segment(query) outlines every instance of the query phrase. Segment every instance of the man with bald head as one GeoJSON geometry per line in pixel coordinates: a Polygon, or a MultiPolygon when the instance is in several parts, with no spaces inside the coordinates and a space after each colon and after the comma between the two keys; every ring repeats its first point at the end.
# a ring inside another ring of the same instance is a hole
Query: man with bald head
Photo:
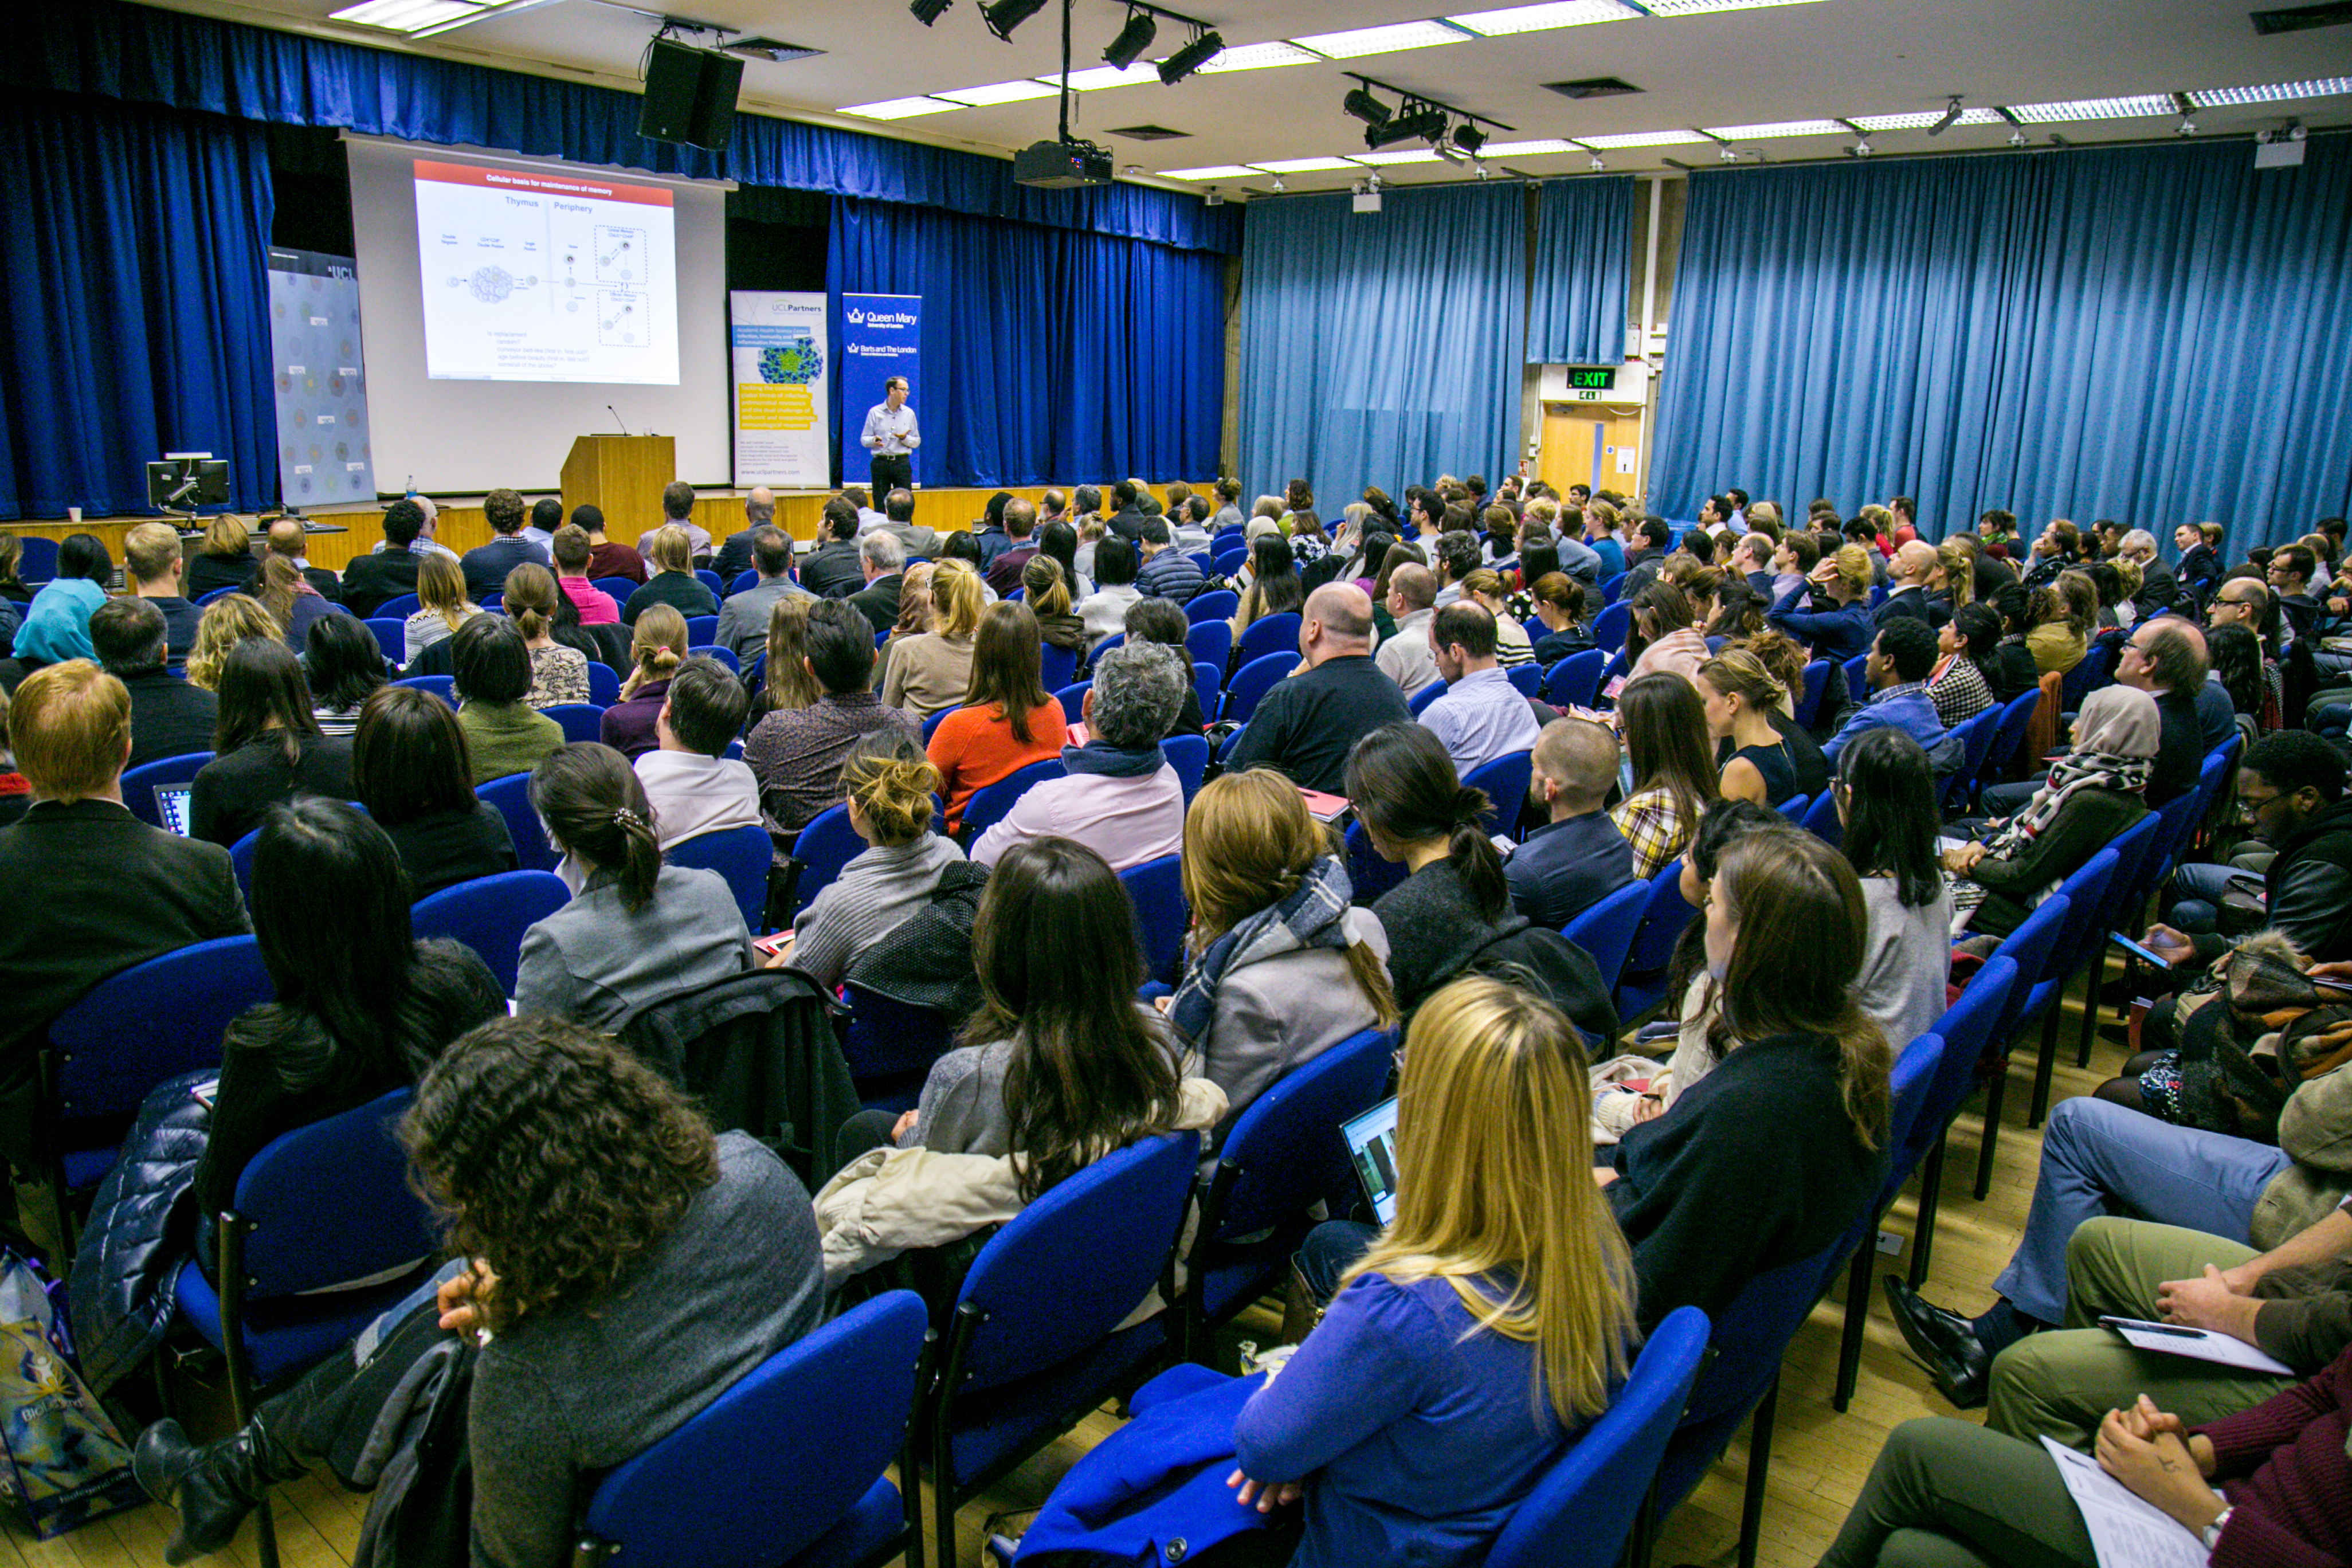
{"type": "Polygon", "coordinates": [[[2149,692],[2155,698],[2161,720],[2160,738],[2144,795],[2149,806],[2159,806],[2197,784],[2208,743],[2198,698],[2208,687],[2209,661],[2203,634],[2191,620],[2177,616],[2158,616],[2137,626],[2119,653],[2115,673],[2116,682],[2149,692]]]}
{"type": "MultiPolygon", "coordinates": [[[[299,570],[310,585],[331,603],[340,603],[340,580],[332,571],[310,566],[306,558],[307,534],[299,520],[281,517],[270,524],[267,531],[267,550],[268,554],[285,558],[299,570]]],[[[183,658],[185,653],[175,646],[175,650],[183,658]]]]}
{"type": "Polygon", "coordinates": [[[1385,724],[1411,719],[1403,692],[1375,664],[1371,656],[1372,606],[1369,595],[1350,583],[1331,583],[1318,588],[1305,601],[1298,643],[1305,667],[1274,687],[1260,701],[1234,749],[1229,772],[1263,764],[1277,768],[1302,787],[1335,795],[1343,793],[1346,756],[1359,739],[1385,724]]]}
{"type": "Polygon", "coordinates": [[[1907,616],[1932,623],[1936,620],[1925,587],[1937,563],[1936,547],[1915,539],[1896,549],[1888,567],[1887,596],[1873,615],[1874,626],[1883,626],[1895,616],[1907,616]]]}
{"type": "Polygon", "coordinates": [[[745,528],[727,537],[713,561],[712,568],[720,578],[723,592],[741,573],[754,566],[754,535],[761,528],[773,525],[775,507],[772,492],[765,486],[752,488],[744,497],[745,528]]]}

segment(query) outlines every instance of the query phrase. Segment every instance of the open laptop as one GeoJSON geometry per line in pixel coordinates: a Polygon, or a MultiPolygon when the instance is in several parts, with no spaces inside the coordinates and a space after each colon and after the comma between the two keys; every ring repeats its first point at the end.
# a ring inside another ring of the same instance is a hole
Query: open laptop
{"type": "Polygon", "coordinates": [[[189,805],[192,790],[188,784],[159,784],[153,787],[158,821],[170,832],[182,837],[190,836],[189,805]]]}
{"type": "Polygon", "coordinates": [[[1360,1185],[1380,1224],[1386,1225],[1393,1220],[1396,1204],[1397,1180],[1394,1148],[1397,1100],[1392,1098],[1342,1124],[1342,1131],[1360,1185]]]}

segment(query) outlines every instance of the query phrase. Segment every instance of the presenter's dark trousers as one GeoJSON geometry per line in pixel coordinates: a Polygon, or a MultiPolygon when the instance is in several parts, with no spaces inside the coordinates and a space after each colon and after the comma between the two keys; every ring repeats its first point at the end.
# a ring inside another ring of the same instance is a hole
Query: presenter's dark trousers
{"type": "Polygon", "coordinates": [[[912,488],[911,459],[905,454],[894,455],[876,455],[872,458],[870,474],[875,509],[880,510],[886,496],[894,488],[912,488]]]}

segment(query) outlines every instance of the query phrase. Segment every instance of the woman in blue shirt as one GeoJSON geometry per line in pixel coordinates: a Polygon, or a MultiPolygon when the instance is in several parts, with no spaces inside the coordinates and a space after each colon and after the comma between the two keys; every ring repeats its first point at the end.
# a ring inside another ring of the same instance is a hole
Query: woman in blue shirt
{"type": "Polygon", "coordinates": [[[1633,1276],[1626,1244],[1587,1173],[1591,1162],[1587,1062],[1571,1026],[1548,1004],[1493,980],[1472,976],[1440,990],[1414,1017],[1404,1055],[1393,1158],[1402,1174],[1394,1219],[1346,1274],[1326,1314],[1280,1373],[1250,1399],[1235,1426],[1238,1495],[1265,1511],[1303,1496],[1305,1523],[1289,1568],[1328,1568],[1397,1561],[1426,1565],[1480,1563],[1518,1504],[1622,1382],[1634,1331],[1633,1276]]]}
{"type": "Polygon", "coordinates": [[[15,654],[29,667],[57,663],[75,658],[95,659],[88,628],[91,614],[105,601],[113,563],[103,542],[92,533],[74,533],[62,542],[58,551],[56,578],[35,594],[15,638],[15,654]]]}

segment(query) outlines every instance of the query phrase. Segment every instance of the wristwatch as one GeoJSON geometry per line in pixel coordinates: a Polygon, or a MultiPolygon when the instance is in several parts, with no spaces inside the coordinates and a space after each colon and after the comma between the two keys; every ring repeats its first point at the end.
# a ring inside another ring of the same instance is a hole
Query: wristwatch
{"type": "Polygon", "coordinates": [[[2202,1543],[2209,1554],[2217,1549],[2219,1540],[2233,1511],[2233,1507],[2225,1507],[2200,1532],[2202,1543]]]}

